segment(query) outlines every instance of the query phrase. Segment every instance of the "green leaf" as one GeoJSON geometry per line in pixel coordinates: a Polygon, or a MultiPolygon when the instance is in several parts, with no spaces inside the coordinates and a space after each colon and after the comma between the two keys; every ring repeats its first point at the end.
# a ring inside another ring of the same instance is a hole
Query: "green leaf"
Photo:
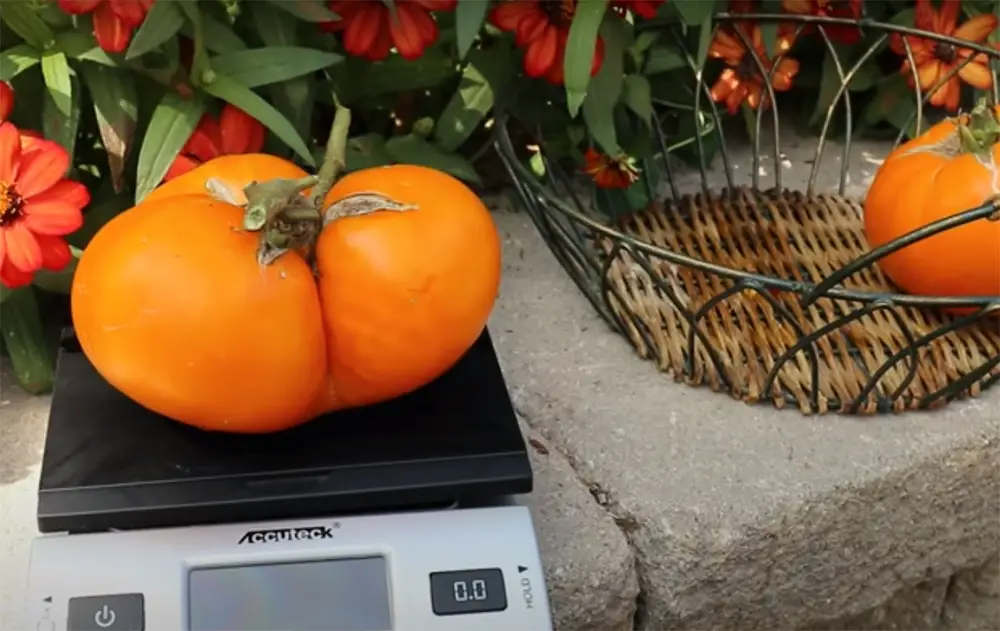
{"type": "Polygon", "coordinates": [[[421,165],[448,173],[458,178],[474,184],[480,184],[479,177],[472,165],[461,156],[453,153],[445,152],[423,139],[412,135],[391,137],[385,144],[386,151],[399,163],[421,165]]]}
{"type": "Polygon", "coordinates": [[[674,8],[681,18],[683,22],[689,25],[700,25],[709,20],[714,10],[714,2],[707,0],[671,0],[670,4],[674,8]]]}
{"type": "Polygon", "coordinates": [[[699,33],[697,57],[695,60],[696,72],[703,69],[708,57],[709,49],[714,38],[714,29],[712,20],[707,19],[700,24],[699,33]]]}
{"type": "Polygon", "coordinates": [[[41,61],[42,72],[47,89],[58,111],[65,116],[70,116],[72,112],[72,103],[73,99],[72,84],[70,77],[70,70],[67,57],[63,52],[55,50],[43,53],[41,61]]]}
{"type": "Polygon", "coordinates": [[[0,80],[9,81],[22,72],[38,64],[41,60],[41,52],[28,44],[21,44],[0,52],[0,80]]]}
{"type": "Polygon", "coordinates": [[[139,202],[160,184],[175,159],[195,129],[204,111],[203,103],[198,99],[185,99],[174,92],[167,91],[153,112],[139,154],[136,180],[135,203],[139,202]]]}
{"type": "Polygon", "coordinates": [[[308,48],[291,46],[275,47],[268,47],[235,51],[222,54],[212,59],[211,66],[215,73],[223,75],[247,88],[252,88],[285,81],[327,68],[343,60],[343,56],[308,48]]]}
{"type": "Polygon", "coordinates": [[[69,264],[63,269],[57,272],[52,272],[44,270],[39,270],[35,275],[33,281],[33,285],[47,292],[59,294],[68,295],[71,289],[73,276],[77,266],[79,258],[82,253],[80,249],[70,246],[72,258],[69,264]]]}
{"type": "Polygon", "coordinates": [[[326,3],[321,0],[266,0],[271,3],[301,20],[316,23],[335,21],[339,21],[339,16],[327,8],[326,3]]]}
{"type": "Polygon", "coordinates": [[[31,3],[23,0],[4,0],[2,4],[2,12],[0,12],[0,20],[25,41],[37,49],[44,50],[53,42],[54,35],[51,29],[46,23],[35,11],[31,3]]]}
{"type": "Polygon", "coordinates": [[[349,139],[347,144],[346,161],[346,171],[352,171],[392,164],[394,160],[393,156],[386,148],[386,141],[380,134],[370,133],[349,139]]]}
{"type": "Polygon", "coordinates": [[[564,58],[565,85],[568,111],[573,118],[577,115],[587,95],[590,81],[597,36],[606,12],[607,0],[589,0],[578,4],[570,28],[564,58]]]}
{"type": "MultiPolygon", "coordinates": [[[[209,14],[201,12],[197,13],[204,39],[206,49],[215,53],[227,53],[246,49],[247,45],[233,30],[229,25],[217,20],[209,14]]],[[[195,30],[190,23],[185,23],[181,30],[182,34],[192,39],[195,35],[195,30]]],[[[189,4],[180,4],[186,13],[192,13],[189,4]]],[[[176,0],[183,3],[189,3],[191,0],[176,0]]]]}
{"type": "Polygon", "coordinates": [[[594,78],[582,108],[583,118],[591,135],[607,154],[616,155],[621,151],[617,137],[614,119],[614,111],[622,92],[624,80],[624,51],[626,25],[618,18],[609,17],[602,25],[600,32],[605,44],[605,56],[601,70],[594,78]]]}
{"type": "Polygon", "coordinates": [[[201,87],[205,92],[241,109],[273,132],[277,137],[294,151],[310,166],[316,166],[309,149],[290,121],[270,104],[249,88],[222,73],[218,73],[212,82],[201,87]]]}
{"type": "MultiPolygon", "coordinates": [[[[312,112],[315,102],[314,79],[307,76],[271,85],[268,90],[272,103],[293,125],[299,134],[305,138],[309,137],[312,119],[312,112]]],[[[250,5],[251,15],[257,32],[264,44],[270,47],[294,46],[299,22],[291,15],[266,2],[255,2],[250,5]]]]}
{"type": "Polygon", "coordinates": [[[458,89],[440,115],[435,126],[435,143],[447,151],[454,151],[463,144],[476,129],[492,108],[497,94],[503,91],[512,75],[511,50],[498,44],[487,49],[473,51],[468,64],[463,71],[458,89]]]}
{"type": "Polygon", "coordinates": [[[118,69],[92,64],[82,64],[83,76],[94,104],[96,119],[108,160],[114,191],[121,192],[123,185],[123,170],[136,127],[138,117],[137,92],[134,79],[130,73],[118,69]]]}
{"type": "Polygon", "coordinates": [[[10,293],[0,306],[0,330],[18,385],[27,392],[33,394],[42,394],[51,390],[54,380],[53,357],[47,343],[33,287],[24,287],[10,293]]]}
{"type": "Polygon", "coordinates": [[[72,169],[72,159],[75,154],[75,149],[80,119],[80,89],[79,80],[74,72],[68,76],[70,85],[70,111],[68,115],[61,112],[53,96],[51,91],[47,91],[42,106],[42,113],[43,133],[46,138],[57,142],[66,149],[71,159],[70,169],[72,169]]]}
{"type": "Polygon", "coordinates": [[[623,86],[622,99],[624,103],[644,121],[647,125],[651,125],[651,120],[653,113],[653,108],[650,82],[645,76],[632,74],[625,77],[623,86]]]}
{"type": "Polygon", "coordinates": [[[673,46],[666,44],[659,44],[649,49],[643,71],[646,75],[660,73],[688,67],[688,63],[684,55],[673,46]]]}
{"type": "Polygon", "coordinates": [[[457,49],[459,59],[464,59],[481,29],[490,5],[487,0],[459,0],[455,10],[457,49]]]}
{"type": "Polygon", "coordinates": [[[177,34],[185,23],[184,15],[173,0],[159,0],[153,4],[147,16],[133,38],[125,54],[125,58],[129,60],[140,56],[157,48],[177,34]]]}
{"type": "Polygon", "coordinates": [[[68,58],[83,61],[90,61],[104,65],[113,66],[118,66],[117,55],[111,56],[100,48],[92,34],[79,31],[65,31],[56,36],[56,47],[64,53],[68,58]]]}
{"type": "Polygon", "coordinates": [[[395,56],[380,62],[373,63],[363,59],[349,58],[343,67],[335,67],[336,71],[346,70],[344,78],[337,84],[338,96],[346,104],[367,98],[410,91],[428,89],[454,77],[455,71],[454,59],[439,48],[427,49],[419,59],[411,61],[395,56]]]}

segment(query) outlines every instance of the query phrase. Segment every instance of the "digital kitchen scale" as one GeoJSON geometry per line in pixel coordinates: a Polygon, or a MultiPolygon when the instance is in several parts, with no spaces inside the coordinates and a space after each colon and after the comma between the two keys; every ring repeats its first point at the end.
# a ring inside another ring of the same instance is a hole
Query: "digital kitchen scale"
{"type": "Polygon", "coordinates": [[[417,392],[377,406],[332,414],[278,435],[246,436],[206,433],[155,415],[127,399],[100,377],[68,334],[60,351],[38,494],[38,525],[43,534],[33,542],[25,629],[47,631],[552,631],[542,567],[529,511],[509,497],[531,491],[532,477],[526,447],[487,331],[450,372],[417,392]]]}

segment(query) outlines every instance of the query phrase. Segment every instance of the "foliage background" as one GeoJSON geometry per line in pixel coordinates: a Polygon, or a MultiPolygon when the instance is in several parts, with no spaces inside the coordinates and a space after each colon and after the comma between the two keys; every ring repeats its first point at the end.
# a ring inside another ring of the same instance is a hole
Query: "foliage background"
{"type": "MultiPolygon", "coordinates": [[[[723,0],[672,0],[656,4],[652,20],[628,11],[630,1],[584,0],[568,3],[576,11],[569,29],[563,86],[525,76],[523,43],[488,20],[496,0],[457,0],[453,9],[433,13],[439,34],[418,58],[407,60],[395,53],[378,62],[345,53],[342,36],[320,27],[338,16],[321,0],[156,0],[121,54],[102,50],[95,38],[92,14],[71,15],[51,0],[4,0],[0,6],[0,80],[9,82],[16,97],[10,120],[60,143],[74,157],[69,176],[87,185],[92,197],[82,228],[67,238],[78,254],[104,222],[137,202],[160,182],[205,115],[217,116],[227,102],[243,110],[267,129],[264,150],[315,168],[320,162],[332,116],[334,96],[354,112],[347,170],[400,162],[423,164],[447,171],[481,190],[504,185],[506,176],[491,150],[493,114],[502,107],[514,117],[524,160],[541,171],[530,135],[541,130],[549,151],[583,164],[587,147],[597,147],[603,154],[642,157],[650,152],[650,130],[654,117],[666,130],[677,158],[695,162],[694,134],[703,133],[709,160],[719,148],[692,115],[697,72],[716,77],[723,67],[715,60],[706,61],[712,42],[713,14],[735,8],[723,0]],[[596,34],[601,36],[604,54],[600,73],[590,76],[596,34]]],[[[33,286],[12,291],[0,286],[2,340],[21,384],[35,393],[52,387],[52,337],[46,332],[67,323],[66,297],[73,265],[59,273],[38,272],[33,286]]],[[[856,134],[893,137],[906,127],[916,104],[895,56],[883,49],[860,67],[851,82],[856,134]]],[[[801,63],[791,91],[782,94],[781,110],[803,134],[815,133],[840,83],[833,58],[820,39],[804,37],[797,40],[792,54],[801,63]]],[[[863,4],[867,18],[913,26],[914,0],[870,0],[863,4]]],[[[865,33],[858,43],[837,45],[837,56],[848,65],[875,41],[875,34],[865,33]]],[[[963,0],[964,17],[1000,11],[998,0],[963,0]]],[[[736,3],[766,13],[783,12],[781,0],[736,3]]],[[[752,121],[752,111],[745,106],[723,123],[740,128],[752,121]]],[[[769,42],[776,37],[775,25],[762,27],[769,42]]],[[[392,11],[394,0],[355,0],[380,3],[392,11]]],[[[632,199],[637,207],[649,200],[632,199]]]]}

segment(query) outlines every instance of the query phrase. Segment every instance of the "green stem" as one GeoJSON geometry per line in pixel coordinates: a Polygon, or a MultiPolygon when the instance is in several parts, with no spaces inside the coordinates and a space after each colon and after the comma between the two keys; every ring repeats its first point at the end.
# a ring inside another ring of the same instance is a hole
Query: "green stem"
{"type": "Polygon", "coordinates": [[[349,109],[342,106],[334,94],[335,114],[330,134],[327,141],[324,161],[319,172],[319,182],[313,190],[312,197],[312,204],[322,215],[324,210],[322,206],[325,199],[340,173],[346,166],[346,155],[348,138],[351,121],[351,113],[349,109]]]}

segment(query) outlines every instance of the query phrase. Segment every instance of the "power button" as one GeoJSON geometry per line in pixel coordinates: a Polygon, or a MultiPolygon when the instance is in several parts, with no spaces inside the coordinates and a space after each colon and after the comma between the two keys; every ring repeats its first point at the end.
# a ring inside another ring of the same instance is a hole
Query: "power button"
{"type": "Polygon", "coordinates": [[[68,612],[67,631],[144,631],[144,599],[142,594],[114,594],[71,598],[69,602],[68,612]]]}

